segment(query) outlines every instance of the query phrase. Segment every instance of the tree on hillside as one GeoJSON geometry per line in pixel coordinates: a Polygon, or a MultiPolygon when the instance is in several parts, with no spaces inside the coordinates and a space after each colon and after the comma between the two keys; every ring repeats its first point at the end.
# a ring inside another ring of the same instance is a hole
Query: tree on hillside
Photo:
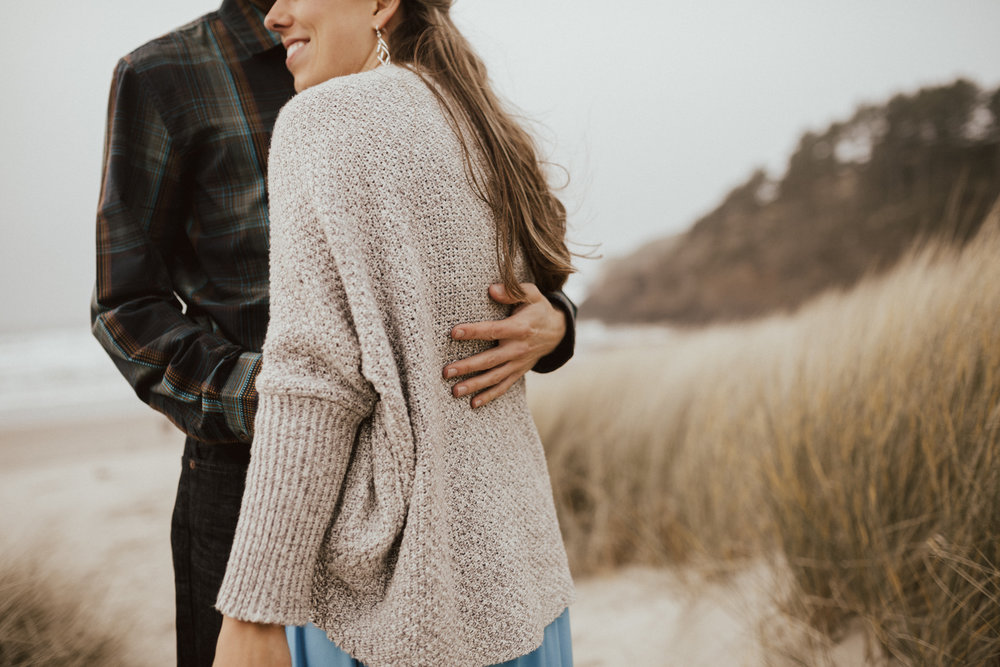
{"type": "Polygon", "coordinates": [[[752,317],[778,309],[792,309],[826,288],[850,286],[868,272],[889,268],[912,243],[939,236],[961,243],[971,238],[1000,192],[1000,89],[988,93],[961,78],[950,84],[893,96],[886,104],[861,106],[847,121],[834,123],[821,132],[807,132],[801,137],[781,179],[775,182],[761,169],[723,198],[719,206],[671,243],[612,264],[581,307],[581,314],[611,321],[665,321],[695,323],[752,317]]]}
{"type": "Polygon", "coordinates": [[[912,95],[896,95],[885,107],[885,131],[876,144],[864,174],[862,195],[868,208],[875,209],[888,205],[906,203],[911,211],[896,222],[922,234],[938,231],[965,238],[973,231],[967,212],[979,218],[986,203],[982,199],[995,189],[996,169],[989,164],[997,149],[996,143],[969,138],[968,129],[976,111],[984,107],[984,97],[975,85],[965,80],[959,80],[949,86],[923,89],[912,95]],[[954,210],[956,200],[961,210],[954,210]]]}
{"type": "Polygon", "coordinates": [[[1000,139],[1000,87],[993,94],[987,104],[988,109],[992,115],[992,130],[991,135],[993,139],[1000,139]]]}

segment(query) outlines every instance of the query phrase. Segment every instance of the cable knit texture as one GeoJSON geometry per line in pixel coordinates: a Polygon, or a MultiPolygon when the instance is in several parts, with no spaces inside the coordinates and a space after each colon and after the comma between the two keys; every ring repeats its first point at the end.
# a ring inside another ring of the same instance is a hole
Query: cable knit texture
{"type": "Polygon", "coordinates": [[[494,217],[468,183],[460,144],[432,92],[412,70],[385,65],[369,72],[337,78],[301,93],[282,110],[274,130],[270,159],[271,245],[271,302],[250,468],[236,538],[217,606],[222,613],[244,620],[295,625],[315,622],[344,650],[371,667],[483,666],[525,655],[540,645],[544,629],[573,600],[573,588],[557,522],[543,450],[526,404],[523,380],[489,405],[472,411],[466,399],[454,399],[440,371],[446,364],[488,348],[488,343],[451,341],[450,330],[456,323],[503,318],[509,311],[488,299],[487,286],[500,280],[494,217]]]}

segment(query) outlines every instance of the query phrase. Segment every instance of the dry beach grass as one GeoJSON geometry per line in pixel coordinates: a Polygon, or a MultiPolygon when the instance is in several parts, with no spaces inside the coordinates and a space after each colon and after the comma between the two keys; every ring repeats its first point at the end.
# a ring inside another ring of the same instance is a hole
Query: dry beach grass
{"type": "MultiPolygon", "coordinates": [[[[933,244],[912,252],[894,271],[845,293],[830,293],[795,314],[677,334],[666,345],[608,352],[538,381],[533,389],[534,411],[547,450],[563,528],[576,572],[588,572],[626,564],[731,563],[764,558],[791,576],[778,602],[800,623],[799,638],[835,639],[849,627],[862,627],[876,654],[914,664],[988,664],[1000,660],[1000,242],[1000,210],[998,206],[974,241],[961,250],[933,244]]],[[[795,662],[798,648],[774,646],[795,662]]]]}
{"type": "MultiPolygon", "coordinates": [[[[666,334],[661,343],[646,335],[640,348],[584,352],[559,374],[531,377],[530,398],[547,451],[560,519],[581,593],[572,617],[580,667],[628,665],[807,664],[995,664],[1000,658],[1000,254],[1000,211],[995,211],[977,238],[962,250],[934,246],[915,251],[896,270],[845,293],[831,293],[796,313],[751,323],[666,334]],[[756,620],[761,634],[752,642],[744,636],[756,620]],[[762,590],[773,596],[774,605],[758,599],[762,590]]],[[[0,432],[0,557],[0,664],[172,664],[172,600],[168,530],[180,451],[180,434],[151,413],[147,419],[0,432]],[[52,629],[78,662],[56,660],[52,629]],[[10,658],[27,637],[35,658],[10,658]]]]}
{"type": "Polygon", "coordinates": [[[24,667],[85,667],[91,665],[116,664],[122,653],[121,642],[110,627],[104,627],[86,608],[86,600],[75,583],[62,581],[37,567],[28,565],[26,560],[8,560],[0,571],[0,665],[24,667]]]}
{"type": "Polygon", "coordinates": [[[42,424],[0,431],[0,647],[0,666],[49,665],[60,667],[73,665],[156,666],[173,664],[173,596],[170,572],[169,525],[183,439],[163,417],[151,412],[132,418],[42,424]]]}

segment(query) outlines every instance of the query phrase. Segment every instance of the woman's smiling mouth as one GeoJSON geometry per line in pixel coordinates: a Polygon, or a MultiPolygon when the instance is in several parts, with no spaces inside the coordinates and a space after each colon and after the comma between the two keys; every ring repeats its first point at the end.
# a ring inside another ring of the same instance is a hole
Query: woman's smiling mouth
{"type": "Polygon", "coordinates": [[[300,39],[288,41],[285,46],[286,50],[286,67],[290,64],[295,55],[308,43],[308,40],[300,39]]]}

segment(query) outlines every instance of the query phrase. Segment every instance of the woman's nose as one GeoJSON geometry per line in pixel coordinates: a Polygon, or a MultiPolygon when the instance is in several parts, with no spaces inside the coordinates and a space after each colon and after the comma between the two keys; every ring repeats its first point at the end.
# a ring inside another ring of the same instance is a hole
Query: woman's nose
{"type": "Polygon", "coordinates": [[[287,27],[290,23],[290,18],[286,10],[286,0],[277,0],[265,17],[264,23],[266,28],[273,32],[279,32],[287,27]]]}

